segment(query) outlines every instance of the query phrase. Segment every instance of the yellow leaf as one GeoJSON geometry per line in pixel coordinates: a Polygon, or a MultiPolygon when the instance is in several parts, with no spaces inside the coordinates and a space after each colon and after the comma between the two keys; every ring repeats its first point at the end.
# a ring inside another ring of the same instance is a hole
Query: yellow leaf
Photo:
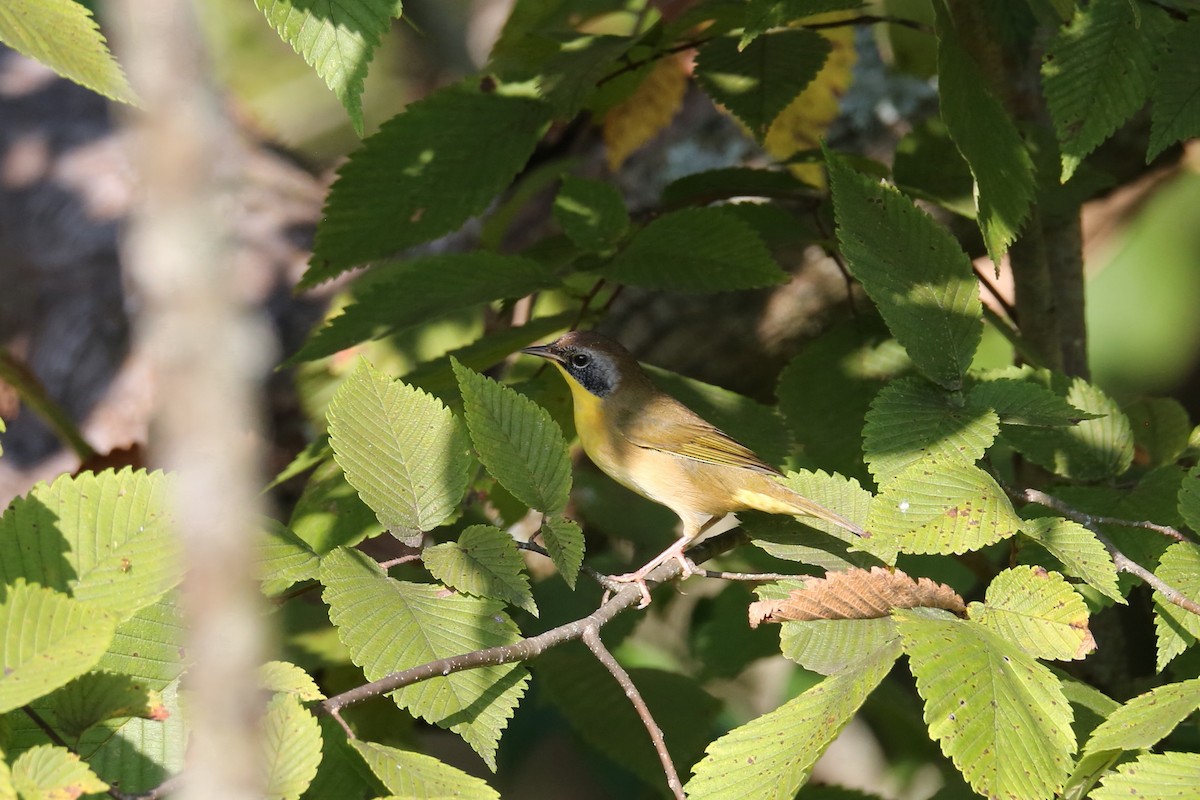
{"type": "MultiPolygon", "coordinates": [[[[802,150],[817,148],[821,139],[838,113],[840,99],[849,87],[857,57],[854,44],[854,26],[846,26],[819,31],[832,43],[832,50],[822,70],[801,94],[795,98],[775,120],[763,140],[764,147],[771,156],[782,161],[802,150]]],[[[819,164],[795,164],[790,169],[797,178],[815,186],[825,187],[824,171],[819,164]]],[[[803,23],[827,22],[854,16],[854,12],[836,12],[804,19],[803,23]]]]}
{"type": "Polygon", "coordinates": [[[648,142],[668,125],[681,106],[688,80],[684,61],[677,56],[662,59],[647,74],[636,90],[625,100],[608,111],[603,120],[603,133],[610,169],[614,171],[635,151],[648,142]]]}

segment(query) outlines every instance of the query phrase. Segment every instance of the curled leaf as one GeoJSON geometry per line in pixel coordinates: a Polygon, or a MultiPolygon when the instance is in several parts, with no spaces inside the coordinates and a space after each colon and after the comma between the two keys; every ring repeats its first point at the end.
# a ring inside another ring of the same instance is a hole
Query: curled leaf
{"type": "Polygon", "coordinates": [[[949,587],[926,578],[913,579],[902,571],[874,567],[869,570],[855,569],[830,573],[826,577],[808,581],[804,588],[792,590],[788,598],[779,600],[762,600],[751,604],[749,609],[750,625],[755,627],[764,622],[781,622],[791,620],[871,619],[886,617],[896,608],[940,608],[965,617],[966,607],[962,598],[949,587]]]}

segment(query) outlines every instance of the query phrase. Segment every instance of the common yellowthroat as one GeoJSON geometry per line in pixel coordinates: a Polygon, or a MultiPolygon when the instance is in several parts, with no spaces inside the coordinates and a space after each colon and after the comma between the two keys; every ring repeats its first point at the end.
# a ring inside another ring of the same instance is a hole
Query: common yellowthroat
{"type": "Polygon", "coordinates": [[[522,352],[550,360],[565,376],[572,394],[576,429],[585,452],[602,471],[633,491],[672,510],[682,520],[682,534],[674,544],[637,571],[615,579],[640,585],[643,608],[651,601],[645,578],[654,568],[673,558],[679,561],[686,577],[699,571],[684,554],[685,548],[728,513],[752,509],[771,513],[819,517],[862,537],[870,535],[852,522],[801,495],[779,482],[780,471],[669,395],[658,389],[629,352],[613,340],[593,332],[573,331],[547,345],[525,348],[522,352]]]}

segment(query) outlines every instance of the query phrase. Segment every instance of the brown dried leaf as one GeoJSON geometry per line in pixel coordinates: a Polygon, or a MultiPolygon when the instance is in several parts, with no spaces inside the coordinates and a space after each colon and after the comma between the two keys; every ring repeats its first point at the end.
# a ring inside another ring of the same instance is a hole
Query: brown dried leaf
{"type": "Polygon", "coordinates": [[[603,134],[610,169],[616,171],[629,155],[650,141],[668,125],[680,108],[687,86],[688,77],[684,60],[678,56],[663,59],[647,74],[638,87],[628,98],[607,112],[603,122],[603,134]]]}
{"type": "Polygon", "coordinates": [[[896,608],[940,608],[965,617],[966,609],[963,599],[949,587],[923,577],[915,580],[903,572],[874,566],[871,570],[857,569],[828,573],[826,577],[809,580],[803,589],[792,590],[788,599],[757,601],[749,606],[749,617],[752,628],[764,622],[781,622],[791,620],[822,620],[867,619],[886,617],[896,608]]]}

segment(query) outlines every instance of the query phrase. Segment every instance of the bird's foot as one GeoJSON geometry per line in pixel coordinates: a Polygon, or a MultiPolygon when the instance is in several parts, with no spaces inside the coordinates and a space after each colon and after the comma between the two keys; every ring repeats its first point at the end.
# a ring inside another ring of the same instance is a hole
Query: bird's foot
{"type": "MultiPolygon", "coordinates": [[[[680,563],[683,578],[703,572],[700,568],[684,554],[683,549],[688,540],[681,540],[670,548],[659,555],[635,572],[615,576],[611,576],[611,580],[623,583],[633,583],[639,586],[641,597],[638,608],[643,609],[650,605],[651,599],[646,578],[654,570],[663,564],[673,559],[680,563]]],[[[607,592],[604,601],[608,598],[607,592]]]]}

